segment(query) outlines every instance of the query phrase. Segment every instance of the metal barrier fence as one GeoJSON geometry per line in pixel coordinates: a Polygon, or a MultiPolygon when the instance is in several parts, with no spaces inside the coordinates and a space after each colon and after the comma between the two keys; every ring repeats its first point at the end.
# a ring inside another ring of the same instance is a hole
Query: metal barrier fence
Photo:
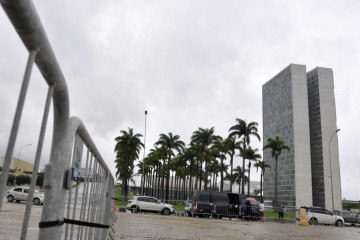
{"type": "Polygon", "coordinates": [[[35,186],[45,134],[51,99],[53,100],[53,111],[54,119],[53,126],[52,145],[49,163],[45,166],[45,175],[44,180],[45,196],[41,218],[39,225],[39,239],[60,239],[63,233],[66,239],[106,239],[110,231],[108,230],[115,218],[111,215],[112,209],[112,199],[114,184],[114,178],[95,146],[80,119],[76,118],[69,118],[69,100],[67,85],[32,1],[16,0],[1,0],[1,5],[24,44],[29,52],[29,56],[21,89],[0,178],[0,215],[4,197],[18,131],[33,64],[36,64],[40,72],[49,86],[36,153],[26,208],[24,216],[21,234],[21,239],[26,239],[35,186]],[[80,178],[79,174],[80,168],[85,165],[85,174],[83,183],[79,183],[80,178]],[[88,148],[84,164],[82,154],[84,145],[88,148]],[[65,230],[62,225],[66,224],[65,230]]]}

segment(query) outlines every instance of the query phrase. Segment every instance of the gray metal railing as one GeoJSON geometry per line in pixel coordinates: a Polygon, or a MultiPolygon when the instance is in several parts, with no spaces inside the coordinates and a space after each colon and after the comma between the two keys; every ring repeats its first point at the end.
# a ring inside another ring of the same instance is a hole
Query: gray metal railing
{"type": "Polygon", "coordinates": [[[69,99],[67,85],[32,1],[18,0],[0,0],[2,6],[9,19],[29,52],[29,57],[25,72],[18,102],[7,148],[0,178],[0,215],[4,197],[15,145],[33,65],[35,63],[49,87],[44,112],[33,169],[28,200],[24,216],[21,234],[21,239],[26,239],[37,174],[43,145],[51,99],[53,100],[53,126],[52,145],[49,163],[46,165],[44,180],[45,196],[41,218],[41,227],[39,231],[39,239],[60,239],[63,233],[66,239],[107,239],[108,229],[102,227],[110,225],[114,218],[111,216],[114,179],[109,169],[97,149],[80,119],[74,117],[69,119],[69,99]],[[80,169],[85,164],[86,177],[79,183],[78,174],[80,169]],[[85,163],[82,162],[83,145],[87,148],[85,163]],[[62,223],[69,223],[66,219],[73,221],[71,225],[67,224],[64,228],[62,223]],[[96,228],[93,224],[98,224],[96,228]]]}

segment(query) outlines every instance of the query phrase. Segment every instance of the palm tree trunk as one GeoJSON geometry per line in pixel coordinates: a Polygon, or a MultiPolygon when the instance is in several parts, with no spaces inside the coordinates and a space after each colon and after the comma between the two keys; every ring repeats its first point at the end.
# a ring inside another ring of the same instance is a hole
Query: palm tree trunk
{"type": "Polygon", "coordinates": [[[196,189],[201,190],[202,188],[202,162],[200,159],[199,163],[200,161],[200,165],[198,165],[198,170],[199,184],[199,188],[196,189]]]}
{"type": "MultiPolygon", "coordinates": [[[[175,173],[171,174],[171,180],[169,188],[169,197],[172,198],[174,197],[174,184],[173,186],[174,180],[174,174],[175,173]]],[[[170,173],[170,170],[169,171],[170,173]]]]}
{"type": "MultiPolygon", "coordinates": [[[[241,181],[241,189],[242,187],[241,193],[244,194],[245,182],[243,181],[241,181]]],[[[245,159],[243,156],[243,162],[242,169],[246,170],[245,169],[245,159]]]]}
{"type": "MultiPolygon", "coordinates": [[[[233,154],[231,154],[230,165],[231,165],[231,169],[230,174],[232,178],[233,172],[233,154]]],[[[232,194],[232,185],[233,185],[232,181],[230,181],[230,191],[232,194]]]]}
{"type": "Polygon", "coordinates": [[[260,186],[260,198],[262,202],[263,200],[263,192],[262,194],[263,190],[262,187],[263,189],[263,171],[261,171],[261,175],[260,186]]]}
{"type": "Polygon", "coordinates": [[[165,172],[166,164],[164,159],[164,162],[162,172],[162,176],[161,191],[161,198],[164,202],[164,191],[165,181],[164,183],[165,179],[165,172]]]}
{"type": "Polygon", "coordinates": [[[205,173],[204,186],[204,190],[207,190],[208,182],[208,163],[207,156],[207,152],[205,152],[205,173]]]}
{"type": "Polygon", "coordinates": [[[169,198],[169,189],[170,185],[169,187],[170,181],[170,166],[171,158],[169,155],[168,161],[166,175],[166,181],[167,179],[166,183],[165,196],[165,201],[167,202],[169,198]]]}
{"type": "MultiPolygon", "coordinates": [[[[221,179],[220,191],[223,192],[223,172],[221,169],[221,177],[220,175],[221,179]]],[[[223,167],[223,160],[221,160],[221,164],[223,167]]]]}
{"type": "Polygon", "coordinates": [[[240,184],[239,185],[238,189],[239,195],[240,193],[240,186],[242,181],[238,183],[240,184]]]}
{"type": "Polygon", "coordinates": [[[155,186],[156,188],[156,172],[157,174],[156,169],[155,167],[153,172],[152,187],[153,185],[152,190],[152,196],[154,197],[156,193],[155,190],[156,190],[155,186]]]}
{"type": "Polygon", "coordinates": [[[250,196],[250,173],[251,163],[249,159],[248,170],[248,188],[247,195],[250,196]]]}
{"type": "Polygon", "coordinates": [[[159,163],[158,181],[157,188],[157,198],[160,199],[160,195],[161,183],[161,167],[159,163]]]}
{"type": "Polygon", "coordinates": [[[274,195],[275,201],[275,207],[277,210],[278,204],[278,185],[277,187],[278,182],[277,175],[278,175],[277,173],[277,169],[278,165],[277,167],[278,164],[277,157],[275,157],[275,197],[274,195]]]}
{"type": "Polygon", "coordinates": [[[183,200],[185,200],[186,190],[186,176],[187,178],[186,171],[186,164],[185,162],[184,168],[183,183],[183,200]]]}

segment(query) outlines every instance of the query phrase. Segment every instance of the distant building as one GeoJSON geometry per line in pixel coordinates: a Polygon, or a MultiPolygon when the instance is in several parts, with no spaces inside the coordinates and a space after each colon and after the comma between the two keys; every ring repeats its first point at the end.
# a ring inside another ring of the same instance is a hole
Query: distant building
{"type": "Polygon", "coordinates": [[[33,170],[33,164],[26,161],[20,159],[14,158],[13,165],[13,169],[17,172],[23,173],[24,172],[32,172],[33,170]]]}
{"type": "MultiPolygon", "coordinates": [[[[317,68],[307,73],[304,65],[291,64],[263,85],[263,133],[264,145],[268,138],[278,136],[290,147],[291,152],[283,151],[278,160],[278,192],[279,200],[283,201],[286,205],[299,207],[306,205],[325,207],[329,209],[341,209],[341,197],[340,174],[337,135],[333,133],[337,131],[333,76],[332,70],[328,68],[317,68]]],[[[268,200],[274,200],[275,164],[269,149],[263,153],[264,159],[271,167],[265,171],[264,180],[264,197],[268,200]]]]}

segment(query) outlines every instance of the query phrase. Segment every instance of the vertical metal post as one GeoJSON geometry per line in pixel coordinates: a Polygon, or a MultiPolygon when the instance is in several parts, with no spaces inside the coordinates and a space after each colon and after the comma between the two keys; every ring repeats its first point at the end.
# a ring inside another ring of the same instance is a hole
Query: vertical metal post
{"type": "MultiPolygon", "coordinates": [[[[85,199],[82,201],[84,201],[82,205],[83,211],[81,218],[82,221],[84,221],[87,210],[86,205],[87,207],[87,202],[89,186],[89,179],[90,171],[88,170],[91,169],[93,157],[93,155],[91,155],[90,160],[89,168],[88,167],[88,162],[87,160],[86,168],[86,172],[85,183],[87,183],[86,186],[86,190],[84,185],[84,191],[83,195],[85,195],[85,199]]],[[[80,239],[84,239],[82,238],[83,234],[83,231],[84,227],[81,227],[80,234],[80,239]]],[[[85,227],[85,239],[86,237],[87,231],[87,227],[85,227]]],[[[90,152],[88,149],[88,153],[90,152]]],[[[79,239],[79,234],[78,237],[79,239]]]]}
{"type": "MultiPolygon", "coordinates": [[[[86,187],[88,184],[87,179],[86,181],[87,173],[89,158],[89,149],[87,150],[86,163],[84,179],[83,190],[82,197],[82,201],[80,211],[80,218],[79,216],[80,221],[83,221],[84,217],[84,215],[85,209],[84,211],[85,203],[85,199],[86,195],[85,193],[86,187]]],[[[80,234],[82,234],[82,231],[83,227],[81,226],[79,226],[77,234],[77,239],[81,238],[80,237],[80,234]]]]}
{"type": "Polygon", "coordinates": [[[0,210],[1,210],[5,189],[7,182],[10,165],[13,157],[13,153],[19,126],[22,113],[25,100],[28,87],[31,74],[34,61],[36,56],[37,50],[31,50],[29,54],[28,60],[24,76],[16,111],[15,114],[12,127],[8,144],[6,152],[3,166],[2,173],[0,177],[0,210]]]}
{"type": "MultiPolygon", "coordinates": [[[[144,146],[143,159],[142,170],[141,187],[141,195],[144,195],[144,187],[145,183],[144,170],[145,152],[146,148],[146,124],[147,114],[147,110],[145,110],[145,124],[144,141],[144,146]]],[[[127,197],[126,195],[125,197],[127,197]]]]}
{"type": "Polygon", "coordinates": [[[34,164],[31,179],[29,193],[25,212],[23,222],[21,234],[21,240],[27,239],[26,238],[26,237],[28,226],[31,210],[34,193],[37,177],[42,149],[46,130],[47,122],[49,111],[53,89],[53,85],[49,86],[45,105],[44,112],[40,132],[34,164]]]}

